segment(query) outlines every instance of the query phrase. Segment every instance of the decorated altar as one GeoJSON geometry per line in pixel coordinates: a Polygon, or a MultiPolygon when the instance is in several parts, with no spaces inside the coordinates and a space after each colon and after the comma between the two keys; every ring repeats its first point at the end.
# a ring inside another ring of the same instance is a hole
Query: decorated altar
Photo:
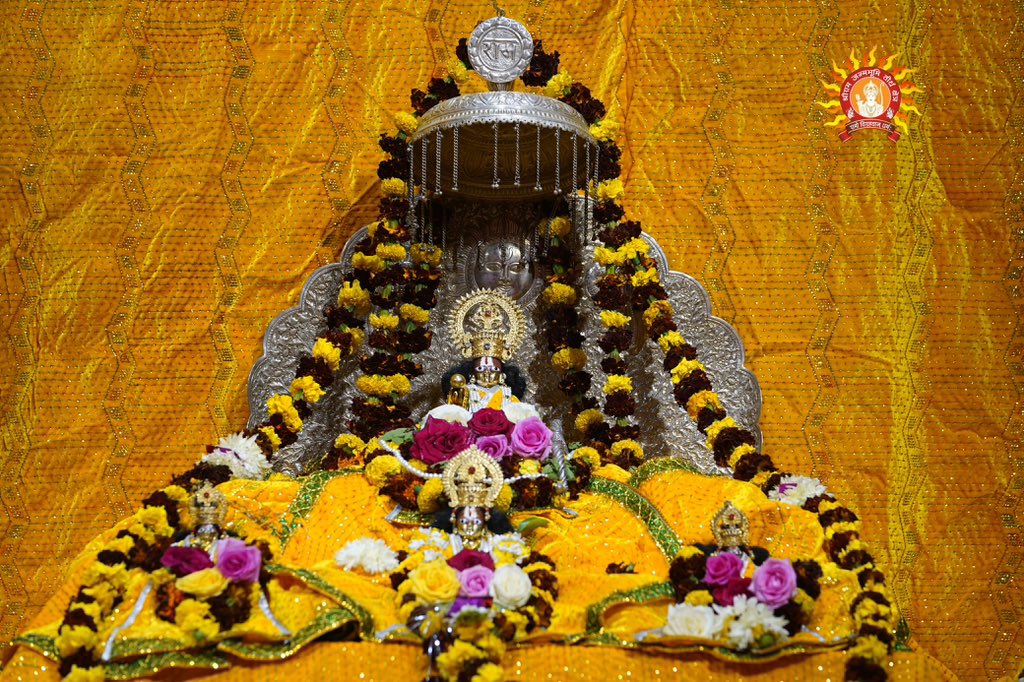
{"type": "MultiPolygon", "coordinates": [[[[249,422],[225,429],[195,462],[163,472],[137,511],[117,503],[118,517],[80,555],[47,605],[19,634],[5,674],[59,673],[76,679],[125,678],[186,668],[245,675],[341,672],[373,678],[400,670],[411,679],[493,680],[523,676],[658,675],[683,668],[732,675],[825,673],[857,680],[942,675],[942,665],[919,647],[889,572],[856,510],[816,466],[802,472],[764,436],[762,385],[748,367],[742,337],[723,318],[722,280],[705,270],[703,280],[674,271],[657,237],[658,219],[635,221],[623,172],[630,123],[620,103],[607,104],[565,68],[571,57],[499,13],[449,49],[379,139],[375,217],[335,199],[336,217],[363,223],[297,291],[293,307],[271,321],[248,379],[249,422]]],[[[221,238],[222,314],[238,303],[230,249],[255,216],[241,179],[248,152],[244,117],[236,119],[222,178],[232,212],[221,238]]],[[[242,7],[231,6],[223,21],[235,61],[226,109],[237,117],[253,56],[238,27],[242,7]]],[[[136,433],[119,427],[126,403],[120,388],[103,403],[122,448],[136,433]]],[[[208,330],[223,358],[233,354],[221,317],[208,330]]],[[[140,40],[149,7],[128,11],[128,35],[140,40]]],[[[341,197],[340,167],[333,161],[322,180],[330,196],[341,197]]],[[[812,453],[821,446],[821,420],[803,426],[812,453]]],[[[890,69],[895,54],[879,59],[873,51],[849,59],[890,69]]],[[[835,386],[824,378],[813,404],[828,407],[835,386]]],[[[140,47],[138,78],[150,78],[152,53],[140,47]]],[[[126,166],[125,192],[139,192],[138,166],[126,166]]],[[[727,152],[716,153],[714,177],[728,179],[727,152]]],[[[140,118],[135,154],[148,154],[148,134],[140,118]]],[[[703,201],[712,217],[719,191],[712,182],[703,201]]],[[[123,329],[109,328],[112,348],[123,342],[123,329]]],[[[345,127],[344,112],[329,107],[332,123],[345,127]]],[[[917,87],[899,71],[908,102],[917,87]]],[[[139,261],[122,259],[129,280],[139,261]]]]}

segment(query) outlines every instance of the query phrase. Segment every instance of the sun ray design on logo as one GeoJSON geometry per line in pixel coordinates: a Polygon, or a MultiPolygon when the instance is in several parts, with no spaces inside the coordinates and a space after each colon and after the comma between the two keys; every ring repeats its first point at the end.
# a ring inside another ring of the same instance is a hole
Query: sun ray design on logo
{"type": "Polygon", "coordinates": [[[913,95],[924,91],[909,79],[916,69],[895,65],[900,53],[877,57],[878,47],[873,47],[867,54],[858,55],[857,50],[851,50],[844,69],[832,61],[833,83],[822,81],[821,85],[831,98],[825,101],[816,101],[817,105],[835,117],[824,123],[826,127],[844,126],[839,135],[844,142],[855,132],[865,129],[876,129],[888,133],[891,140],[897,141],[901,133],[909,133],[908,117],[911,113],[921,115],[913,95]]]}

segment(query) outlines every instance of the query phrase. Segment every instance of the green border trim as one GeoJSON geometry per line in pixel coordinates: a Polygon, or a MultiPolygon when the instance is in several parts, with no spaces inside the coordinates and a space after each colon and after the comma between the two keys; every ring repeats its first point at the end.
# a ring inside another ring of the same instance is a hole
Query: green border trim
{"type": "Polygon", "coordinates": [[[225,640],[218,645],[218,650],[246,660],[259,661],[271,661],[280,660],[290,657],[307,644],[324,634],[356,619],[348,609],[338,608],[319,614],[315,621],[298,632],[293,634],[291,638],[281,642],[251,643],[235,640],[225,640]]]}
{"type": "Polygon", "coordinates": [[[60,656],[56,648],[54,638],[46,635],[29,633],[15,638],[11,641],[12,646],[25,646],[34,650],[47,658],[56,661],[60,661],[60,656]]]}
{"type": "Polygon", "coordinates": [[[219,655],[214,651],[209,650],[192,653],[188,652],[174,652],[149,655],[132,661],[121,663],[108,663],[103,665],[103,669],[106,679],[119,680],[126,680],[157,673],[168,668],[193,669],[207,669],[222,670],[231,667],[231,661],[224,657],[219,655]]]}
{"type": "Polygon", "coordinates": [[[608,497],[618,503],[637,517],[648,529],[657,545],[668,561],[674,559],[680,550],[682,543],[678,537],[664,518],[651,502],[633,488],[627,485],[607,478],[594,477],[589,486],[589,490],[594,493],[608,497]]]}
{"type": "Polygon", "coordinates": [[[307,476],[285,515],[280,521],[280,527],[273,530],[274,535],[280,540],[282,548],[286,546],[291,537],[297,529],[301,527],[302,523],[312,510],[326,487],[333,479],[354,474],[362,474],[362,470],[347,469],[336,471],[320,471],[307,476]]]}
{"type": "MultiPolygon", "coordinates": [[[[665,582],[649,584],[628,590],[617,591],[587,608],[585,631],[587,635],[595,635],[601,639],[603,625],[602,618],[604,612],[615,606],[627,603],[633,603],[640,604],[663,598],[671,598],[675,596],[675,592],[671,582],[665,582]]],[[[614,638],[616,642],[619,638],[614,638]]]]}
{"type": "Polygon", "coordinates": [[[319,576],[306,569],[294,569],[276,565],[268,565],[267,569],[277,574],[287,574],[301,581],[313,590],[334,600],[346,611],[359,622],[360,632],[364,639],[372,639],[375,631],[372,616],[368,611],[352,599],[319,576]]]}
{"type": "Polygon", "coordinates": [[[689,473],[706,475],[692,465],[679,458],[668,456],[663,456],[649,460],[635,469],[627,484],[637,489],[649,480],[662,474],[677,471],[684,471],[689,473]]]}

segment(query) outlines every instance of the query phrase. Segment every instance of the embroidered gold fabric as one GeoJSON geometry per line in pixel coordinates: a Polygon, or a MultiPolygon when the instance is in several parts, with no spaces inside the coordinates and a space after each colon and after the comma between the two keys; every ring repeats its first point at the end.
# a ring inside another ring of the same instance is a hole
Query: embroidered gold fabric
{"type": "MultiPolygon", "coordinates": [[[[1024,411],[1024,208],[1020,164],[1024,119],[1018,110],[1022,9],[1008,0],[959,2],[830,0],[779,3],[508,0],[501,5],[562,56],[562,68],[592,87],[624,124],[625,207],[665,247],[673,267],[702,280],[718,314],[736,325],[763,390],[765,446],[782,469],[818,476],[864,520],[863,536],[885,570],[914,637],[915,654],[896,654],[895,679],[984,679],[1016,675],[1024,665],[1021,544],[1024,411]],[[897,145],[868,131],[841,145],[818,104],[835,61],[876,44],[916,71],[918,116],[897,145]]],[[[0,205],[6,218],[0,290],[2,431],[0,435],[0,640],[8,641],[35,619],[55,618],[71,596],[63,586],[89,542],[246,419],[245,379],[268,321],[295,302],[307,275],[335,258],[347,235],[376,216],[376,138],[459,39],[494,11],[486,1],[355,3],[348,0],[204,0],[200,2],[20,0],[1,5],[3,75],[0,79],[0,205]]],[[[577,677],[597,668],[645,679],[673,670],[735,677],[752,669],[698,655],[673,658],[617,648],[510,650],[504,667],[525,679],[577,677]]],[[[301,676],[320,677],[342,665],[364,665],[368,679],[411,677],[422,672],[412,647],[369,656],[366,643],[307,647],[292,661],[301,676]]],[[[266,486],[248,504],[291,524],[298,484],[266,486]]],[[[835,651],[798,660],[784,677],[840,678],[844,655],[835,651]]],[[[44,661],[25,647],[5,649],[6,675],[32,675],[44,661]]],[[[681,541],[705,518],[672,517],[660,510],[681,541]]],[[[224,674],[270,679],[281,670],[245,664],[224,674]]],[[[295,525],[286,552],[312,551],[295,525]]],[[[651,535],[643,534],[648,559],[662,556],[651,535]]],[[[780,677],[778,663],[757,670],[765,680],[780,677]]],[[[673,495],[702,495],[697,485],[670,490],[673,495]]],[[[340,518],[329,548],[345,541],[340,518]]],[[[605,496],[608,513],[625,507],[605,496]]],[[[639,487],[661,486],[655,475],[639,487]]]]}

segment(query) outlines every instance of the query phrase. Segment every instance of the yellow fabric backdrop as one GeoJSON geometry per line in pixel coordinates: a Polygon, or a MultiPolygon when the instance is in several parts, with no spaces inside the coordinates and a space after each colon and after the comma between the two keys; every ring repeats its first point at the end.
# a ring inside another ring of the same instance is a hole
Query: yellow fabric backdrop
{"type": "MultiPolygon", "coordinates": [[[[847,1],[663,2],[516,0],[503,4],[625,121],[626,209],[660,240],[676,269],[695,275],[710,290],[716,313],[737,326],[763,388],[766,447],[783,469],[817,475],[866,521],[863,534],[886,569],[918,646],[965,680],[1007,675],[1022,668],[1022,519],[1024,400],[1024,249],[1023,114],[1016,110],[1024,45],[1021,7],[1010,2],[847,1]],[[915,69],[920,116],[898,145],[868,131],[841,145],[818,105],[833,60],[875,45],[915,69]]],[[[332,261],[349,233],[375,216],[377,137],[431,75],[436,60],[494,10],[486,2],[384,0],[115,1],[23,0],[0,5],[0,206],[6,238],[0,248],[2,456],[0,474],[0,640],[9,640],[44,602],[84,543],[246,419],[245,379],[269,319],[293,303],[314,268],[332,261]]]]}

